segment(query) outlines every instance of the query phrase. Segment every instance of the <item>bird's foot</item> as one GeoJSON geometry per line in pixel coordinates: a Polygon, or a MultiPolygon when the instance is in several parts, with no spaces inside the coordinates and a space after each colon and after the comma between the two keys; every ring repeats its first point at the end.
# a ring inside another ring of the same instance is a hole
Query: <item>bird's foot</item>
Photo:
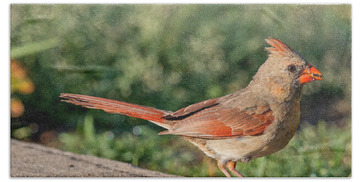
{"type": "Polygon", "coordinates": [[[231,172],[238,177],[244,177],[241,173],[236,170],[236,162],[231,161],[227,162],[223,162],[220,160],[219,159],[217,163],[219,168],[223,173],[224,173],[226,177],[232,177],[230,173],[227,171],[226,166],[230,171],[231,172]]]}

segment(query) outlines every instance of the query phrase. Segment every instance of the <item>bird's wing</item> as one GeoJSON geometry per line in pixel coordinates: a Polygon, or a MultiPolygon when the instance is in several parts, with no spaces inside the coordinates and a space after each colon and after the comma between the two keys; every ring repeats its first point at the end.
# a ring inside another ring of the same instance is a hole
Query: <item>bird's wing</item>
{"type": "Polygon", "coordinates": [[[190,105],[175,112],[168,115],[164,116],[165,119],[172,120],[180,120],[190,116],[205,109],[210,108],[219,104],[217,102],[219,98],[215,98],[215,99],[206,100],[201,102],[190,105]]]}
{"type": "Polygon", "coordinates": [[[238,137],[249,135],[258,135],[263,133],[266,127],[274,121],[273,113],[269,108],[265,107],[258,108],[256,107],[249,108],[245,111],[237,108],[229,108],[218,104],[216,98],[189,106],[165,117],[165,119],[174,120],[174,125],[168,130],[158,134],[170,134],[195,137],[211,139],[218,139],[238,137]]]}

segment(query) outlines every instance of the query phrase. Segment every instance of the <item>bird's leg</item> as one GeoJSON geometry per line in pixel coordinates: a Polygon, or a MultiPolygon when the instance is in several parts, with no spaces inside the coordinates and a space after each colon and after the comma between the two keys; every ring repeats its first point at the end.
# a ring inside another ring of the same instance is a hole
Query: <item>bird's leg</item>
{"type": "Polygon", "coordinates": [[[226,177],[232,177],[228,171],[226,170],[225,163],[220,160],[218,160],[217,163],[220,170],[224,173],[226,177]]]}
{"type": "Polygon", "coordinates": [[[226,167],[235,175],[239,177],[244,177],[241,173],[236,170],[236,162],[230,161],[226,164],[226,167]]]}

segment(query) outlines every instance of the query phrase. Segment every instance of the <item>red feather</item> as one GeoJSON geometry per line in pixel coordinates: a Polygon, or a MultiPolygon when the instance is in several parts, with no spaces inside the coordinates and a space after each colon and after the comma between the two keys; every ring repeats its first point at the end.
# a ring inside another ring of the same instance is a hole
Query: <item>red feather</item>
{"type": "Polygon", "coordinates": [[[122,114],[128,116],[139,118],[165,124],[164,122],[163,116],[171,113],[172,112],[165,111],[158,109],[150,107],[118,101],[90,96],[75,94],[71,94],[63,93],[59,96],[69,100],[63,100],[63,101],[77,105],[93,109],[100,109],[110,113],[115,113],[122,114]]]}
{"type": "Polygon", "coordinates": [[[118,101],[96,97],[83,95],[62,93],[60,97],[67,99],[63,101],[89,108],[96,109],[100,109],[110,113],[116,113],[152,121],[152,122],[169,130],[159,133],[160,134],[170,134],[195,137],[211,139],[216,139],[238,137],[249,135],[257,135],[263,133],[266,127],[274,120],[271,109],[266,110],[262,107],[258,108],[259,114],[254,114],[258,112],[254,112],[253,114],[249,114],[249,112],[240,110],[235,108],[227,108],[218,104],[218,98],[205,101],[194,104],[179,110],[173,113],[169,111],[164,111],[159,109],[118,101]]]}
{"type": "Polygon", "coordinates": [[[249,114],[245,111],[238,110],[240,109],[221,107],[217,104],[217,99],[213,99],[195,104],[182,109],[170,115],[163,117],[169,120],[175,120],[175,124],[171,128],[171,129],[158,134],[170,134],[213,139],[217,139],[237,137],[248,135],[257,135],[263,133],[267,126],[273,122],[274,118],[272,114],[273,112],[269,109],[259,114],[249,114]]]}
{"type": "Polygon", "coordinates": [[[294,52],[288,45],[287,45],[279,40],[275,39],[270,37],[270,38],[264,40],[270,45],[274,47],[267,47],[265,48],[269,53],[274,55],[289,56],[295,53],[294,52]]]}

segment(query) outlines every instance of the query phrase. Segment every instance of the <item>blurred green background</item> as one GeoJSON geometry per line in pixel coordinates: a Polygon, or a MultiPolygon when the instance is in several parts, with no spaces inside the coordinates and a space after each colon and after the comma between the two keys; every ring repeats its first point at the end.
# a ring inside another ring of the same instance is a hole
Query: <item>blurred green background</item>
{"type": "Polygon", "coordinates": [[[143,120],[84,108],[61,102],[58,96],[63,92],[90,95],[114,99],[174,111],[196,102],[225,95],[245,87],[268,56],[263,48],[267,46],[264,39],[270,36],[280,39],[297,51],[325,75],[323,80],[308,84],[304,87],[301,109],[301,124],[296,135],[285,149],[272,155],[254,160],[248,164],[238,164],[237,169],[247,176],[351,176],[351,5],[83,5],[28,5],[12,4],[11,9],[11,137],[27,141],[35,142],[73,152],[98,156],[131,163],[140,167],[172,174],[186,176],[224,176],[217,168],[215,161],[206,157],[195,147],[176,136],[157,136],[161,128],[143,120]]]}

